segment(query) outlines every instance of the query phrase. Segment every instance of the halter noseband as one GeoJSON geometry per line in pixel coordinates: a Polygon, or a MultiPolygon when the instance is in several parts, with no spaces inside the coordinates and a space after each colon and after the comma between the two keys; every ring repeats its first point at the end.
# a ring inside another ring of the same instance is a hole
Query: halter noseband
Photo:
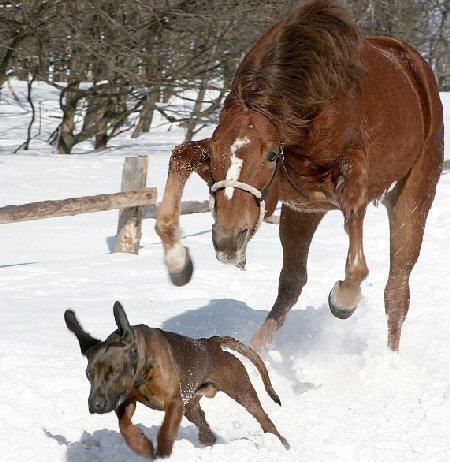
{"type": "Polygon", "coordinates": [[[266,210],[265,199],[277,172],[279,164],[283,164],[284,156],[283,148],[277,157],[275,170],[271,179],[265,190],[261,191],[249,184],[235,180],[231,180],[227,179],[217,182],[212,177],[212,181],[210,185],[210,190],[209,209],[215,220],[215,196],[217,191],[230,187],[239,189],[253,195],[259,207],[259,214],[258,219],[251,233],[250,238],[258,231],[264,219],[266,210]]]}

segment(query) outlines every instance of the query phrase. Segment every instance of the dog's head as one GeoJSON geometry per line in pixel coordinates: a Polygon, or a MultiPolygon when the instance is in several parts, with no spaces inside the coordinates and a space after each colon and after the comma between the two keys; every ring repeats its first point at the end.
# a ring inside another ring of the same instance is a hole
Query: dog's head
{"type": "Polygon", "coordinates": [[[64,318],[68,329],[72,331],[78,339],[81,351],[88,359],[86,374],[91,386],[88,402],[90,413],[104,414],[116,409],[127,397],[134,386],[138,361],[138,352],[134,334],[121,303],[116,302],[113,309],[118,330],[114,332],[103,342],[94,338],[81,327],[73,311],[69,310],[65,311],[64,318]]]}

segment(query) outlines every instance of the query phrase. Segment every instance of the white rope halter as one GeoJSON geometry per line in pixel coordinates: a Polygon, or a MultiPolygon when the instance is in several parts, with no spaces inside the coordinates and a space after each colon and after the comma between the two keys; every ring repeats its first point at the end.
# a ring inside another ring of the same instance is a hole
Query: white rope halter
{"type": "Polygon", "coordinates": [[[252,231],[250,238],[257,232],[260,227],[265,216],[266,208],[265,203],[265,199],[263,199],[263,193],[251,185],[234,180],[228,180],[226,179],[215,183],[210,187],[210,191],[209,208],[212,215],[215,220],[215,194],[219,189],[223,189],[227,187],[237,188],[242,190],[251,194],[255,197],[260,209],[259,216],[255,226],[252,231]]]}
{"type": "Polygon", "coordinates": [[[284,156],[284,152],[282,148],[276,160],[276,165],[275,170],[271,179],[265,190],[261,191],[254,187],[246,183],[240,182],[236,180],[227,179],[217,182],[212,181],[210,189],[209,209],[214,219],[216,218],[215,213],[215,195],[218,190],[228,187],[237,188],[253,195],[260,208],[258,219],[254,227],[251,232],[249,239],[251,239],[260,227],[264,219],[266,211],[266,207],[265,198],[274,179],[280,165],[283,166],[284,156]]]}

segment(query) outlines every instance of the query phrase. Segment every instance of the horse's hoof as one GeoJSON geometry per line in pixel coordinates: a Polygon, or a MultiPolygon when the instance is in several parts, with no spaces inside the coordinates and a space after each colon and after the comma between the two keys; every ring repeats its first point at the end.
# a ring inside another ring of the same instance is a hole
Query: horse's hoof
{"type": "Polygon", "coordinates": [[[337,283],[330,292],[328,299],[328,302],[331,313],[337,318],[342,320],[350,318],[356,310],[357,304],[352,308],[348,308],[344,306],[340,303],[336,292],[339,288],[338,283],[337,283]]]}
{"type": "Polygon", "coordinates": [[[336,306],[332,304],[332,303],[329,298],[329,307],[332,314],[337,318],[342,320],[347,319],[352,316],[356,309],[343,309],[336,306]]]}
{"type": "Polygon", "coordinates": [[[186,248],[186,259],[184,267],[182,269],[175,272],[170,272],[169,270],[169,275],[172,282],[176,287],[181,287],[189,283],[191,279],[193,272],[193,265],[188,248],[186,248]]]}

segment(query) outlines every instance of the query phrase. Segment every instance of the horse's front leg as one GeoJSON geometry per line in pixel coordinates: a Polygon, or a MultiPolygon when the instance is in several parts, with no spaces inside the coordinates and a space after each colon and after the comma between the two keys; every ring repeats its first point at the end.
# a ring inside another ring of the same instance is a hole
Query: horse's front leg
{"type": "Polygon", "coordinates": [[[363,226],[367,203],[366,199],[367,181],[367,173],[365,157],[362,151],[352,151],[347,154],[340,166],[341,175],[337,181],[337,187],[338,199],[345,218],[345,228],[349,238],[349,246],[346,264],[344,281],[337,281],[329,295],[329,304],[332,314],[339,319],[348,319],[354,312],[361,300],[361,282],[367,277],[368,272],[363,249],[363,226]]]}
{"type": "Polygon", "coordinates": [[[161,205],[157,217],[156,230],[164,245],[165,263],[172,281],[176,286],[183,286],[189,282],[193,272],[193,268],[188,249],[179,243],[180,236],[179,227],[180,203],[185,184],[190,175],[194,172],[198,173],[200,177],[208,183],[211,181],[211,176],[209,160],[209,139],[196,142],[186,142],[176,148],[173,152],[170,160],[168,176],[161,205]]]}
{"type": "Polygon", "coordinates": [[[346,264],[344,281],[337,281],[330,293],[329,298],[329,304],[332,314],[336,317],[342,319],[346,319],[351,316],[357,307],[361,300],[361,282],[368,276],[368,271],[363,250],[363,244],[362,240],[364,215],[365,210],[360,210],[357,217],[350,218],[346,223],[346,227],[349,237],[349,247],[346,264]]]}
{"type": "Polygon", "coordinates": [[[279,280],[278,296],[274,305],[260,329],[256,332],[252,340],[252,347],[259,352],[264,352],[274,340],[277,332],[284,322],[287,315],[298,299],[307,281],[307,262],[311,241],[318,226],[325,213],[303,213],[290,208],[284,204],[281,211],[279,232],[283,250],[283,266],[279,280]]]}

